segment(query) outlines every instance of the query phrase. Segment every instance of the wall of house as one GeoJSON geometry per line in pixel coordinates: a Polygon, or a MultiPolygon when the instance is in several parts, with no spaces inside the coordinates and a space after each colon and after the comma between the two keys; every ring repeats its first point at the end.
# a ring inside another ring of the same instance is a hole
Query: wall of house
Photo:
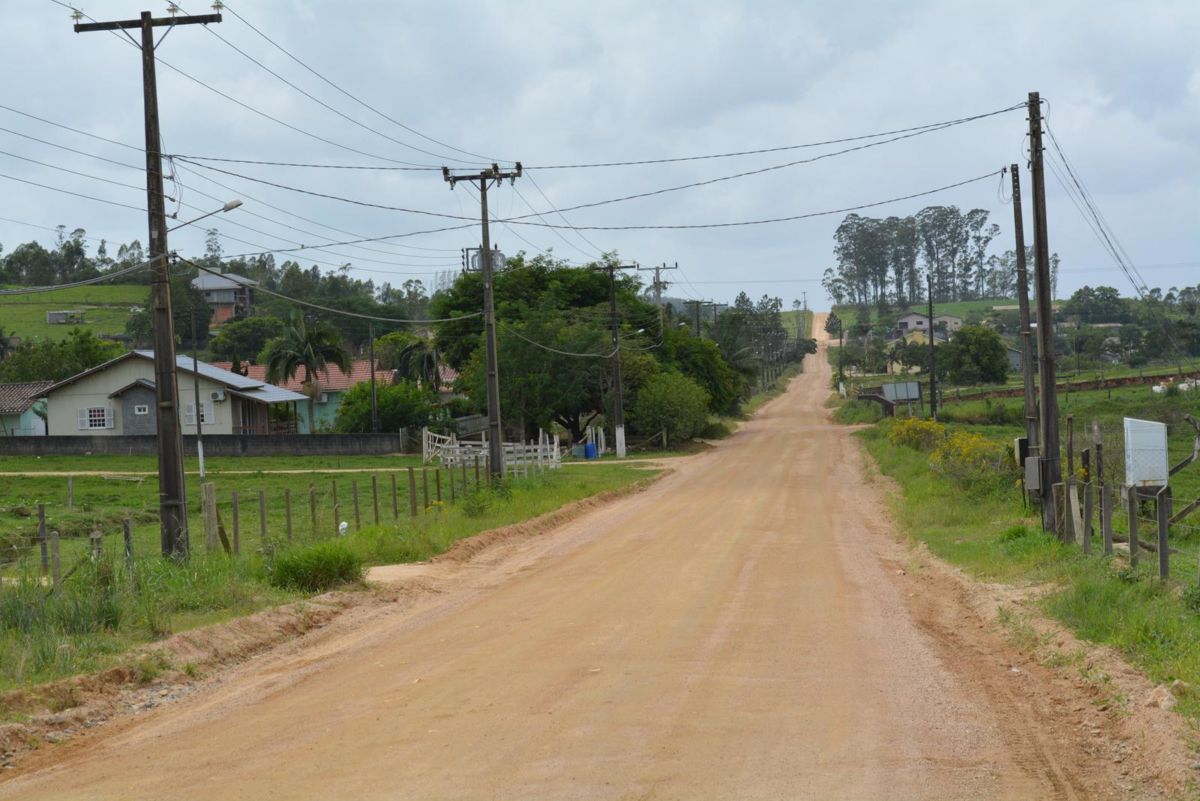
{"type": "Polygon", "coordinates": [[[35,412],[35,407],[32,407],[19,415],[0,415],[0,437],[9,436],[43,436],[47,433],[45,421],[35,412]]]}
{"type": "Polygon", "coordinates": [[[321,402],[318,398],[314,405],[315,429],[310,426],[309,421],[308,404],[306,400],[297,403],[297,412],[299,419],[299,430],[306,433],[314,431],[332,431],[344,392],[340,391],[323,391],[327,398],[326,402],[321,402]]]}
{"type": "Polygon", "coordinates": [[[128,391],[115,401],[119,401],[121,411],[120,416],[123,423],[123,429],[126,435],[149,435],[156,434],[157,429],[156,416],[156,397],[154,391],[146,387],[137,387],[128,391]],[[146,413],[140,415],[136,413],[139,407],[145,407],[146,413]]]}
{"type": "MultiPolygon", "coordinates": [[[[127,359],[60,389],[49,395],[47,400],[48,434],[52,436],[125,436],[141,432],[142,421],[135,422],[132,430],[127,430],[127,422],[121,398],[110,398],[109,395],[139,379],[154,381],[154,367],[150,360],[135,357],[127,359]],[[112,410],[112,427],[105,429],[79,429],[79,410],[88,408],[106,408],[112,410]]],[[[187,409],[193,405],[193,376],[187,373],[180,373],[178,380],[182,429],[185,434],[195,434],[195,424],[187,424],[187,409]]],[[[232,434],[232,416],[228,400],[212,403],[213,420],[204,424],[205,433],[232,434]]],[[[208,402],[212,392],[225,389],[222,385],[201,377],[199,383],[202,402],[208,402]]]]}

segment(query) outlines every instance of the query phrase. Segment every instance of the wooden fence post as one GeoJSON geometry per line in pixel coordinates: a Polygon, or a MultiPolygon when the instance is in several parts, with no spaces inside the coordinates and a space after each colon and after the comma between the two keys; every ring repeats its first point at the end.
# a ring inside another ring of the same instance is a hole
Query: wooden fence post
{"type": "Polygon", "coordinates": [[[315,540],[317,536],[317,501],[316,496],[315,487],[310,481],[309,490],[310,522],[310,535],[315,540]]]}
{"type": "Polygon", "coordinates": [[[474,455],[474,467],[475,489],[478,490],[480,486],[480,461],[478,453],[474,455]]]}
{"type": "Polygon", "coordinates": [[[201,485],[202,518],[204,529],[206,551],[215,551],[219,547],[217,527],[216,500],[215,484],[211,482],[206,482],[201,485]]]}
{"type": "Polygon", "coordinates": [[[1139,537],[1138,526],[1139,522],[1138,495],[1137,486],[1130,486],[1127,493],[1130,560],[1131,568],[1136,569],[1139,561],[1139,537]]]}
{"type": "Polygon", "coordinates": [[[354,511],[355,531],[360,530],[361,526],[359,499],[357,479],[352,480],[352,499],[354,511]]]}
{"type": "Polygon", "coordinates": [[[1158,529],[1158,555],[1160,579],[1165,580],[1169,578],[1169,523],[1171,500],[1171,491],[1169,485],[1164,487],[1156,494],[1156,506],[1158,529]]]}
{"type": "Polygon", "coordinates": [[[407,468],[409,495],[410,517],[416,518],[418,509],[417,504],[417,497],[415,475],[415,469],[411,466],[407,468]]]}
{"type": "Polygon", "coordinates": [[[454,472],[452,466],[447,468],[447,473],[449,489],[449,503],[454,504],[456,500],[456,493],[454,472]]]}
{"type": "Polygon", "coordinates": [[[268,535],[266,518],[265,491],[261,489],[258,492],[258,498],[260,525],[260,543],[265,551],[268,541],[268,535]]]}
{"type": "Polygon", "coordinates": [[[1114,497],[1113,487],[1106,483],[1101,488],[1101,493],[1100,497],[1101,505],[1100,522],[1102,533],[1104,553],[1107,557],[1113,554],[1113,533],[1112,524],[1114,497]]]}
{"type": "Polygon", "coordinates": [[[289,543],[293,541],[292,509],[291,494],[290,488],[285,488],[284,496],[285,500],[286,538],[289,543]]]}
{"type": "Polygon", "coordinates": [[[37,507],[38,513],[38,536],[40,551],[42,576],[46,576],[49,572],[49,563],[48,540],[45,511],[45,504],[39,503],[37,507]]]}
{"type": "Polygon", "coordinates": [[[232,493],[232,509],[231,514],[232,518],[233,538],[233,552],[235,555],[240,554],[240,525],[239,502],[238,492],[235,489],[232,493]]]}
{"type": "Polygon", "coordinates": [[[340,505],[338,501],[336,480],[331,481],[333,510],[333,526],[334,536],[340,535],[340,505]]]}
{"type": "Polygon", "coordinates": [[[53,529],[49,531],[49,541],[51,568],[53,585],[56,588],[61,584],[61,568],[59,548],[59,535],[57,530],[53,529]]]}
{"type": "Polygon", "coordinates": [[[103,552],[103,533],[98,530],[93,530],[89,535],[89,551],[90,555],[93,560],[99,560],[103,552]]]}
{"type": "Polygon", "coordinates": [[[74,497],[74,476],[68,476],[67,483],[67,498],[66,507],[69,511],[73,509],[74,497]]]}
{"type": "Polygon", "coordinates": [[[461,461],[461,470],[462,492],[465,496],[468,491],[468,472],[465,460],[461,461]]]}
{"type": "Polygon", "coordinates": [[[373,521],[375,525],[379,525],[379,509],[378,486],[378,475],[373,473],[371,477],[372,489],[373,521]]]}
{"type": "Polygon", "coordinates": [[[422,466],[422,480],[423,502],[423,508],[428,510],[430,503],[428,472],[427,468],[423,467],[422,466]]]}
{"type": "Polygon", "coordinates": [[[131,521],[127,517],[122,520],[124,551],[124,556],[127,568],[132,568],[133,552],[132,542],[131,521]]]}
{"type": "Polygon", "coordinates": [[[390,475],[393,518],[394,522],[398,520],[398,503],[397,480],[395,472],[391,472],[390,475]]]}
{"type": "Polygon", "coordinates": [[[1083,523],[1082,527],[1083,545],[1083,554],[1090,554],[1091,550],[1092,530],[1092,521],[1094,508],[1093,489],[1093,481],[1088,481],[1083,486],[1083,523]]]}
{"type": "Polygon", "coordinates": [[[436,500],[440,504],[442,500],[441,474],[442,470],[440,464],[435,470],[436,500]]]}

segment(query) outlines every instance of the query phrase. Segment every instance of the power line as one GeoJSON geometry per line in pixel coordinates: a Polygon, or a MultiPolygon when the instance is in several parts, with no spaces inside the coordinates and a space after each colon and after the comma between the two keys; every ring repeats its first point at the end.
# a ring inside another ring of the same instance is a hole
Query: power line
{"type": "MultiPolygon", "coordinates": [[[[529,181],[534,187],[548,207],[554,211],[564,223],[570,225],[570,222],[563,212],[557,209],[545,193],[531,175],[527,177],[529,181]]],[[[604,253],[603,249],[598,246],[579,231],[575,230],[576,236],[595,251],[597,256],[602,257],[604,253]]],[[[533,211],[532,205],[525,201],[526,205],[533,211]]],[[[520,197],[524,202],[524,196],[520,197]]]]}
{"type": "Polygon", "coordinates": [[[12,296],[44,293],[90,285],[111,280],[148,268],[153,264],[154,260],[139,263],[115,272],[91,278],[64,284],[33,287],[24,287],[17,289],[0,289],[0,296],[12,296]]]}
{"type": "Polygon", "coordinates": [[[142,207],[136,206],[76,192],[37,182],[4,174],[0,174],[0,178],[6,179],[69,195],[110,205],[134,210],[141,212],[145,211],[142,207]]]}
{"type": "Polygon", "coordinates": [[[141,192],[146,190],[143,186],[133,185],[86,173],[6,151],[0,150],[0,155],[5,156],[59,171],[124,188],[131,189],[141,192]]]}
{"type": "Polygon", "coordinates": [[[490,162],[499,161],[513,161],[509,159],[499,159],[470,152],[429,136],[393,118],[349,92],[320,73],[264,33],[226,4],[225,9],[267,42],[319,79],[350,99],[389,122],[423,139],[451,150],[490,162]]]}
{"type": "MultiPolygon", "coordinates": [[[[470,313],[448,318],[428,319],[410,319],[392,318],[358,313],[334,308],[288,296],[260,286],[255,286],[255,291],[295,304],[337,315],[379,322],[383,322],[407,324],[427,324],[453,322],[482,316],[482,312],[470,313]]],[[[223,276],[221,272],[201,265],[189,259],[174,254],[174,258],[179,262],[189,264],[197,269],[215,276],[223,276]]]]}
{"type": "Polygon", "coordinates": [[[455,157],[450,157],[415,146],[395,138],[364,123],[352,117],[315,96],[278,73],[222,36],[210,27],[205,26],[209,32],[223,43],[283,83],[319,105],[345,120],[389,141],[399,145],[433,157],[463,162],[465,160],[455,157]]]}
{"type": "Polygon", "coordinates": [[[41,117],[6,105],[0,104],[1,109],[59,128],[84,136],[142,153],[143,149],[129,144],[95,134],[41,117]]]}
{"type": "Polygon", "coordinates": [[[581,352],[575,352],[563,350],[545,345],[527,337],[511,326],[503,322],[499,322],[500,327],[522,340],[539,348],[556,354],[573,357],[596,358],[611,358],[616,354],[616,350],[605,353],[581,352]]]}

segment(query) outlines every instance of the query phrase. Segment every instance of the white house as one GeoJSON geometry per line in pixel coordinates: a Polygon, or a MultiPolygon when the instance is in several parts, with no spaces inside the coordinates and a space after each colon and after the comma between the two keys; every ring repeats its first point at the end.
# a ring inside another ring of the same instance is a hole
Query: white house
{"type": "Polygon", "coordinates": [[[192,286],[202,292],[213,312],[211,324],[217,327],[235,317],[246,316],[253,310],[255,299],[255,289],[257,282],[252,279],[233,273],[217,275],[202,271],[192,282],[192,286]]]}
{"type": "MultiPolygon", "coordinates": [[[[152,435],[157,433],[154,354],[150,349],[130,352],[49,387],[43,394],[46,399],[47,434],[53,435],[152,435]]],[[[305,395],[249,378],[200,362],[194,373],[190,356],[178,356],[176,365],[182,434],[196,434],[196,391],[199,390],[201,423],[205,434],[268,434],[294,430],[295,425],[272,419],[272,407],[289,405],[290,419],[296,421],[296,406],[308,400],[305,395]]]]}
{"type": "MultiPolygon", "coordinates": [[[[918,313],[909,313],[900,317],[896,323],[896,328],[900,331],[906,333],[912,331],[923,331],[929,329],[929,316],[918,313]]],[[[961,329],[963,324],[962,318],[952,315],[943,314],[934,316],[934,329],[944,328],[947,332],[952,333],[961,329]]]]}

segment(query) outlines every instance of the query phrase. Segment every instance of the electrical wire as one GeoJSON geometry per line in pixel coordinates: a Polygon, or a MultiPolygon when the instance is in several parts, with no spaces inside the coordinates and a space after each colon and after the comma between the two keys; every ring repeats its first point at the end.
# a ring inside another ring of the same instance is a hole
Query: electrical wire
{"type": "Polygon", "coordinates": [[[545,345],[527,337],[511,326],[503,322],[498,322],[498,326],[507,332],[526,342],[546,351],[570,357],[597,358],[611,358],[617,353],[619,349],[615,349],[607,353],[575,352],[563,350],[545,345]]]}
{"type": "Polygon", "coordinates": [[[59,285],[53,285],[34,287],[23,287],[16,289],[0,289],[0,296],[11,296],[37,294],[86,286],[112,280],[145,269],[153,264],[153,260],[148,260],[121,270],[91,278],[59,285]]]}
{"type": "Polygon", "coordinates": [[[140,153],[144,152],[143,148],[98,135],[35,115],[6,105],[0,104],[1,109],[59,128],[84,136],[132,150],[140,153]]]}
{"type": "Polygon", "coordinates": [[[37,182],[4,174],[0,174],[0,178],[6,179],[69,195],[110,205],[134,210],[140,212],[145,210],[142,207],[76,192],[37,182]]]}
{"type": "Polygon", "coordinates": [[[82,172],[6,151],[0,150],[1,155],[67,173],[116,186],[141,192],[145,192],[145,186],[137,186],[82,172]]]}
{"type": "MultiPolygon", "coordinates": [[[[358,313],[334,308],[288,296],[260,286],[255,286],[255,291],[298,305],[337,315],[380,322],[407,324],[428,324],[453,322],[482,316],[482,312],[470,313],[448,318],[428,319],[412,319],[392,318],[358,313]]],[[[215,276],[222,276],[221,272],[199,264],[177,254],[171,254],[178,262],[188,264],[197,269],[215,276]]]]}
{"type": "Polygon", "coordinates": [[[227,4],[223,7],[246,26],[293,61],[322,81],[350,99],[387,121],[423,139],[453,151],[484,160],[490,163],[497,161],[513,161],[485,156],[459,148],[425,134],[393,118],[349,92],[311,67],[248,21],[227,4]]]}
{"type": "Polygon", "coordinates": [[[329,104],[292,82],[225,38],[210,26],[204,25],[205,29],[220,41],[263,70],[297,92],[343,119],[393,143],[436,158],[462,162],[471,163],[453,156],[448,156],[424,149],[395,138],[358,120],[329,104]]]}

